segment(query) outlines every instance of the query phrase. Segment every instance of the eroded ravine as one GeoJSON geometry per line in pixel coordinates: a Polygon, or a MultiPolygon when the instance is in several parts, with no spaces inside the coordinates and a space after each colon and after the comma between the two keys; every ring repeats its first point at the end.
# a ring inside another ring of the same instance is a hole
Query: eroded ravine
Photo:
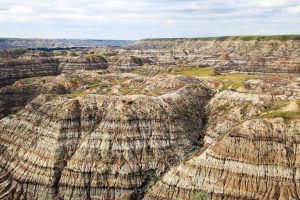
{"type": "Polygon", "coordinates": [[[190,152],[199,145],[199,138],[203,138],[202,131],[205,126],[206,111],[205,107],[212,95],[211,91],[200,83],[196,85],[187,85],[174,91],[155,97],[143,95],[111,96],[92,94],[84,94],[79,96],[61,95],[40,95],[25,107],[15,114],[8,115],[0,121],[2,153],[0,157],[3,176],[1,180],[1,198],[18,199],[53,199],[57,198],[68,199],[119,199],[128,197],[142,198],[142,194],[153,177],[158,177],[162,174],[171,166],[181,160],[190,152]]]}

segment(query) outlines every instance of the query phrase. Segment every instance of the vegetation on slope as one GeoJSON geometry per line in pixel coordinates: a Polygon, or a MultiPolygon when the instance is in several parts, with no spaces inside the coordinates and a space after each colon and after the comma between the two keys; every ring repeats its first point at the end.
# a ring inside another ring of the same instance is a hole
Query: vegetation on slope
{"type": "Polygon", "coordinates": [[[101,61],[106,62],[106,58],[105,55],[101,54],[89,54],[85,55],[86,60],[90,62],[97,62],[101,61]]]}
{"type": "Polygon", "coordinates": [[[245,81],[249,79],[254,79],[258,78],[258,75],[248,74],[219,74],[219,75],[214,72],[212,68],[203,68],[189,67],[185,67],[178,71],[172,72],[172,74],[177,75],[182,75],[197,76],[205,78],[209,78],[213,80],[222,82],[223,84],[223,88],[221,89],[236,89],[240,87],[245,85],[245,81]]]}
{"type": "Polygon", "coordinates": [[[286,121],[294,119],[300,119],[300,109],[299,111],[300,105],[300,100],[296,100],[296,108],[292,109],[283,109],[293,102],[289,101],[282,101],[274,105],[271,105],[265,112],[260,115],[260,117],[265,118],[274,118],[281,117],[286,121]],[[298,105],[298,109],[297,107],[298,105]]]}

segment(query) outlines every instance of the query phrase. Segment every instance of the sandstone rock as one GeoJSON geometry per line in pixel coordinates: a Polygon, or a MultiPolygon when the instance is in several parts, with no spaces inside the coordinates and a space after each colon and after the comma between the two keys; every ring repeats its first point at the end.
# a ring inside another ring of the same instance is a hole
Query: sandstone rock
{"type": "Polygon", "coordinates": [[[15,59],[7,61],[1,62],[0,63],[0,87],[13,83],[16,80],[22,78],[38,76],[49,75],[57,75],[58,73],[58,61],[54,59],[40,59],[28,60],[15,59]]]}
{"type": "Polygon", "coordinates": [[[108,64],[105,58],[101,56],[93,55],[87,55],[80,57],[70,57],[64,58],[60,60],[59,69],[61,73],[71,73],[75,70],[104,70],[108,68],[108,64]]]}
{"type": "Polygon", "coordinates": [[[151,190],[144,199],[192,199],[192,196],[202,191],[208,195],[206,196],[214,199],[299,199],[299,161],[298,157],[299,147],[299,139],[300,121],[296,120],[285,122],[278,117],[277,119],[260,119],[247,121],[227,132],[210,146],[201,153],[176,167],[172,168],[151,190]]]}
{"type": "Polygon", "coordinates": [[[247,119],[251,119],[258,115],[265,110],[265,104],[269,104],[276,101],[270,96],[266,96],[251,94],[242,93],[231,91],[224,91],[215,95],[208,104],[208,108],[210,112],[206,133],[204,140],[207,146],[214,142],[220,135],[226,132],[238,124],[247,119]]]}
{"type": "Polygon", "coordinates": [[[229,71],[262,72],[272,72],[276,73],[280,72],[287,73],[299,73],[300,66],[299,53],[298,49],[300,44],[299,40],[261,40],[257,39],[247,40],[236,40],[232,39],[224,40],[207,40],[199,38],[183,39],[157,39],[141,40],[128,47],[136,54],[136,50],[143,51],[143,56],[151,57],[157,64],[168,65],[179,65],[181,64],[193,66],[213,66],[219,71],[229,71]]]}
{"type": "Polygon", "coordinates": [[[143,65],[147,64],[151,64],[152,62],[151,60],[147,58],[143,58],[131,55],[130,56],[124,55],[121,54],[121,55],[111,57],[110,59],[109,57],[110,69],[112,71],[130,72],[132,71],[143,65]]]}
{"type": "Polygon", "coordinates": [[[140,194],[152,178],[158,176],[173,164],[181,160],[188,153],[199,144],[206,115],[204,107],[211,95],[209,90],[200,85],[199,87],[187,86],[175,92],[156,97],[141,95],[117,96],[108,96],[92,94],[88,94],[77,97],[65,95],[41,95],[16,114],[7,117],[0,120],[0,165],[2,169],[0,183],[1,198],[16,199],[54,199],[58,198],[69,199],[120,199],[125,196],[140,194]]]}

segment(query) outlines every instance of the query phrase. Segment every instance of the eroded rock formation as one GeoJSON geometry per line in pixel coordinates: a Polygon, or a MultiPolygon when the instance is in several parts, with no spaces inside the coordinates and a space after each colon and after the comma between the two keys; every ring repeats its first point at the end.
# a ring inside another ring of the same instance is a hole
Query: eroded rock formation
{"type": "Polygon", "coordinates": [[[244,40],[242,39],[227,38],[222,39],[218,38],[212,39],[199,38],[183,39],[177,38],[179,39],[156,39],[142,40],[138,41],[134,44],[128,47],[136,52],[137,49],[142,51],[137,54],[148,57],[156,57],[156,62],[163,65],[190,65],[203,67],[204,66],[210,66],[214,67],[219,71],[235,71],[258,72],[294,72],[299,73],[300,71],[299,49],[300,41],[292,39],[288,40],[272,39],[265,39],[261,38],[244,40]]]}
{"type": "Polygon", "coordinates": [[[299,147],[299,140],[300,120],[295,120],[286,122],[279,118],[270,120],[260,119],[247,121],[229,131],[212,144],[199,155],[192,158],[176,167],[172,168],[152,189],[147,195],[146,199],[193,199],[196,193],[207,192],[207,198],[220,199],[299,199],[299,161],[298,157],[299,147]]]}
{"type": "Polygon", "coordinates": [[[0,186],[1,198],[16,199],[53,199],[57,198],[70,199],[120,199],[126,196],[142,195],[144,189],[152,178],[157,177],[172,165],[185,157],[192,149],[197,147],[203,136],[202,130],[206,119],[205,106],[211,95],[211,91],[199,83],[198,85],[187,85],[176,91],[155,97],[143,95],[115,96],[108,96],[96,94],[84,94],[79,96],[50,94],[40,95],[19,112],[8,116],[0,120],[0,138],[0,163],[2,176],[0,186]]]}
{"type": "Polygon", "coordinates": [[[1,69],[0,90],[0,199],[61,199],[146,200],[159,199],[163,200],[228,199],[299,199],[299,182],[300,100],[300,78],[294,74],[259,75],[239,74],[220,74],[210,69],[200,69],[191,66],[205,67],[210,66],[222,71],[285,72],[296,72],[299,64],[299,40],[238,40],[163,39],[142,41],[127,49],[113,48],[78,49],[67,51],[41,51],[21,50],[0,52],[1,69]]]}
{"type": "Polygon", "coordinates": [[[63,58],[60,60],[59,69],[60,73],[71,73],[75,71],[76,70],[104,70],[108,68],[108,64],[105,58],[100,56],[92,55],[85,55],[87,56],[75,57],[69,57],[63,58]]]}
{"type": "Polygon", "coordinates": [[[0,87],[3,86],[13,83],[16,80],[22,78],[38,76],[49,75],[57,75],[58,73],[58,61],[54,59],[32,59],[28,60],[22,59],[15,59],[11,61],[8,61],[0,62],[0,87]]]}
{"type": "Polygon", "coordinates": [[[224,91],[215,95],[213,99],[209,102],[208,106],[210,111],[209,119],[204,140],[206,145],[209,145],[215,141],[218,137],[243,121],[257,117],[259,114],[265,110],[266,104],[271,104],[277,101],[270,95],[262,95],[249,94],[241,93],[233,91],[224,91]]]}

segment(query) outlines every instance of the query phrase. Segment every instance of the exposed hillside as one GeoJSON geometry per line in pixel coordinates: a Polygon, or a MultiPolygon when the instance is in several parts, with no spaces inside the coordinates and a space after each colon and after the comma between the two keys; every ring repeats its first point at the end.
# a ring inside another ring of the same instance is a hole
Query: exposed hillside
{"type": "MultiPolygon", "coordinates": [[[[11,115],[0,120],[0,176],[0,198],[20,199],[112,199],[141,198],[148,184],[163,173],[172,165],[178,162],[201,143],[199,139],[203,137],[201,130],[205,127],[206,114],[205,106],[213,93],[198,80],[185,77],[179,79],[173,76],[166,77],[170,84],[166,84],[165,78],[159,77],[147,78],[134,76],[123,77],[124,84],[134,85],[143,83],[145,88],[160,89],[152,86],[161,85],[161,90],[165,91],[163,95],[153,96],[139,94],[143,89],[135,95],[105,95],[103,90],[89,94],[87,88],[79,93],[40,95],[16,114],[11,115]],[[131,79],[130,83],[124,78],[131,79]]],[[[113,76],[99,75],[95,74],[89,79],[98,78],[99,83],[105,79],[122,79],[122,76],[113,76]]],[[[96,85],[95,90],[101,87],[96,85]]],[[[87,76],[83,80],[87,81],[87,76]]]]}
{"type": "Polygon", "coordinates": [[[219,71],[229,71],[266,72],[300,73],[300,61],[299,57],[300,53],[300,36],[238,36],[236,37],[206,38],[185,38],[163,39],[149,39],[137,41],[135,44],[129,46],[129,49],[142,51],[141,55],[151,57],[155,57],[158,63],[165,65],[184,65],[204,67],[210,66],[215,68],[219,71]]]}
{"type": "Polygon", "coordinates": [[[94,199],[105,200],[201,200],[214,199],[235,200],[263,199],[282,200],[299,199],[300,145],[300,77],[298,73],[300,45],[296,35],[291,38],[267,38],[247,36],[246,38],[208,38],[204,40],[168,39],[143,42],[157,49],[134,49],[109,47],[43,51],[39,50],[4,50],[0,52],[0,199],[9,200],[29,199],[40,200],[94,199]],[[256,73],[244,73],[248,71],[256,73]]]}

